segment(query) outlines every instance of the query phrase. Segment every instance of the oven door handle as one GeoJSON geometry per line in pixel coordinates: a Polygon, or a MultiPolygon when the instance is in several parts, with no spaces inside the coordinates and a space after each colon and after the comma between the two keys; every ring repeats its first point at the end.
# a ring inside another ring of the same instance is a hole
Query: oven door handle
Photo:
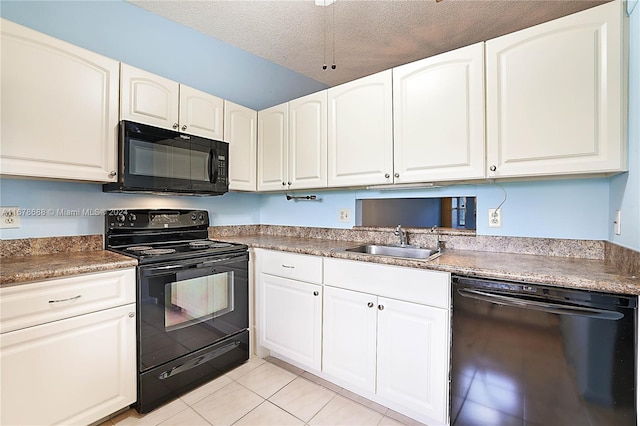
{"type": "Polygon", "coordinates": [[[240,342],[235,341],[219,348],[217,348],[210,352],[187,362],[174,367],[161,373],[158,377],[160,380],[164,380],[168,378],[187,371],[211,360],[219,356],[236,348],[240,345],[240,342]]]}

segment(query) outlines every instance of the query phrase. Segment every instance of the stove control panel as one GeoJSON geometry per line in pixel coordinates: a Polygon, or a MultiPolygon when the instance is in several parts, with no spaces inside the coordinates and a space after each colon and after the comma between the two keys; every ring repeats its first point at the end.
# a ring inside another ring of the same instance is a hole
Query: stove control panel
{"type": "Polygon", "coordinates": [[[120,210],[108,210],[106,214],[106,229],[175,229],[195,227],[209,226],[209,218],[208,211],[204,210],[182,210],[160,209],[124,209],[120,210]]]}

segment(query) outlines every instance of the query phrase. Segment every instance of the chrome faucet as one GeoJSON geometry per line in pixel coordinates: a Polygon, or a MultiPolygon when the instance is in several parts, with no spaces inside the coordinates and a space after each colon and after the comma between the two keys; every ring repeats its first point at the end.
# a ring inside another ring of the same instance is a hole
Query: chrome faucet
{"type": "Polygon", "coordinates": [[[400,237],[400,244],[404,246],[407,245],[407,235],[406,230],[402,229],[401,225],[397,225],[396,229],[395,230],[394,235],[400,237]]]}
{"type": "Polygon", "coordinates": [[[435,232],[437,236],[437,250],[441,252],[444,247],[442,246],[444,245],[440,238],[440,234],[439,229],[437,225],[434,225],[431,229],[432,234],[434,232],[435,232]]]}

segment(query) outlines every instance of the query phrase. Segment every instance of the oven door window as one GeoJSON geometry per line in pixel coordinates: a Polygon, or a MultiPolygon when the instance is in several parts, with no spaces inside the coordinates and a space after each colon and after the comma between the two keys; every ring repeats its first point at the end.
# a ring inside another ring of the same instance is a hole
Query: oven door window
{"type": "Polygon", "coordinates": [[[164,303],[165,309],[165,330],[169,331],[178,329],[202,322],[207,321],[233,311],[234,306],[233,279],[233,271],[220,274],[205,276],[165,284],[165,299],[164,303]]]}

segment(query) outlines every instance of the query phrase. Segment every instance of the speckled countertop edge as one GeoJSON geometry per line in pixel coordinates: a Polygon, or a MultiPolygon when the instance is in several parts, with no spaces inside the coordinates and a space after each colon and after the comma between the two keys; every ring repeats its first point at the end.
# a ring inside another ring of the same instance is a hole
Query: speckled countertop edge
{"type": "Polygon", "coordinates": [[[251,247],[351,260],[365,261],[396,266],[442,271],[454,274],[533,283],[588,290],[625,294],[640,295],[640,277],[620,275],[615,267],[607,264],[604,260],[555,257],[538,255],[502,253],[466,250],[446,250],[438,259],[427,261],[345,252],[344,249],[362,244],[361,242],[328,240],[309,238],[286,237],[266,235],[244,235],[240,236],[217,236],[216,239],[245,244],[251,247]]]}
{"type": "Polygon", "coordinates": [[[13,256],[0,259],[0,287],[15,285],[46,279],[125,268],[137,266],[137,260],[123,255],[103,250],[95,250],[91,251],[45,254],[28,256],[13,256]]]}

